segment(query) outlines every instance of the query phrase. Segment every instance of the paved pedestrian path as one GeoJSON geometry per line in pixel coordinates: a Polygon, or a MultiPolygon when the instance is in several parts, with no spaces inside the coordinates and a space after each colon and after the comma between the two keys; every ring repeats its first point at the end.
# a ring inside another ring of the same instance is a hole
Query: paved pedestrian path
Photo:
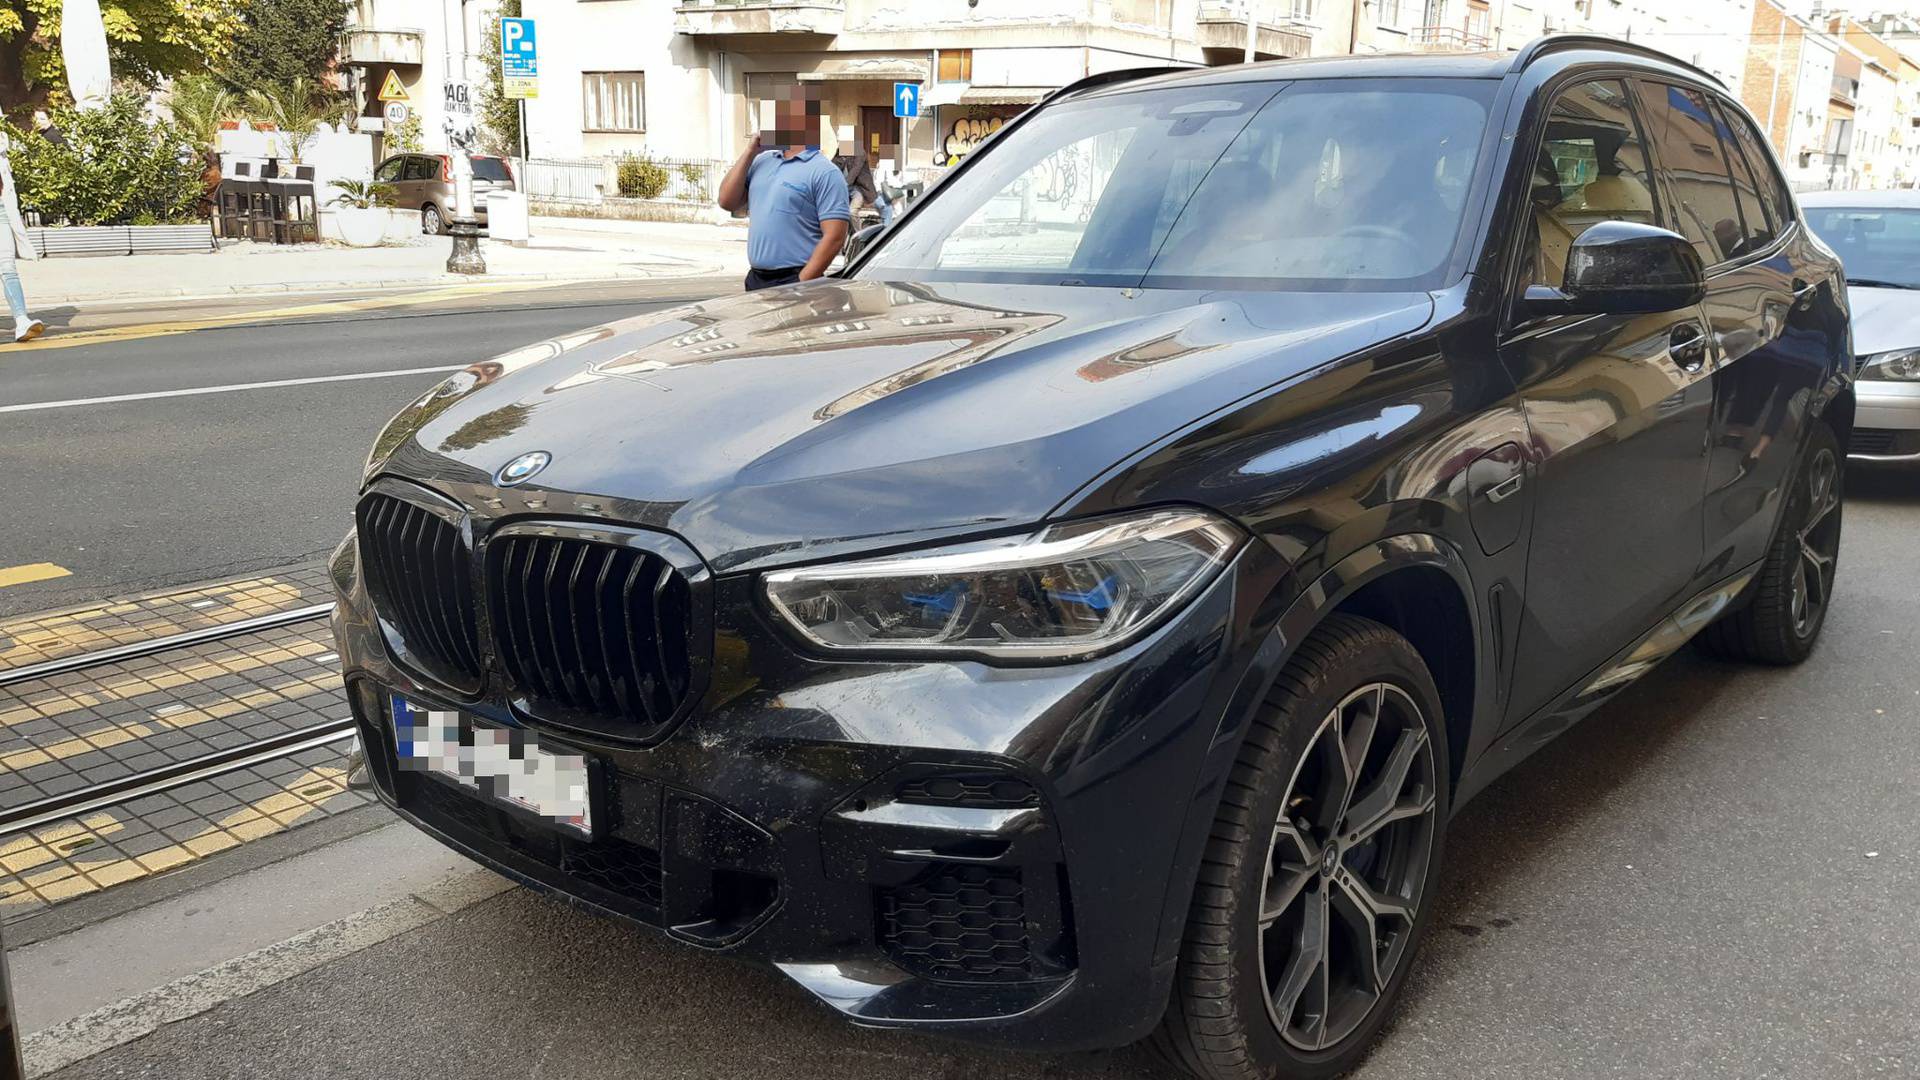
{"type": "MultiPolygon", "coordinates": [[[[38,312],[61,306],[124,300],[178,298],[182,300],[252,294],[336,291],[376,291],[475,281],[472,277],[445,272],[451,238],[422,235],[407,243],[360,250],[336,244],[273,245],[242,242],[224,244],[217,253],[49,258],[20,266],[30,303],[38,312]]],[[[522,245],[487,239],[481,242],[488,273],[478,280],[567,281],[626,279],[654,280],[745,273],[745,229],[740,226],[534,217],[531,240],[522,245]]]]}

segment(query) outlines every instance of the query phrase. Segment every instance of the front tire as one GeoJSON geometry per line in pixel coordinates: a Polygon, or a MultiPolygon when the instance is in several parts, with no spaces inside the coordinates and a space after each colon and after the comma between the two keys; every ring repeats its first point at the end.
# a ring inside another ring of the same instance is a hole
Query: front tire
{"type": "Polygon", "coordinates": [[[1775,665],[1798,664],[1812,652],[1830,606],[1842,525],[1845,459],[1836,434],[1824,423],[1816,421],[1785,505],[1775,537],[1742,606],[1703,630],[1695,640],[1701,650],[1718,658],[1775,665]]]}
{"type": "Polygon", "coordinates": [[[1185,933],[1172,1001],[1152,1044],[1169,1061],[1202,1080],[1317,1080],[1338,1075],[1359,1062],[1390,1013],[1427,923],[1441,860],[1449,792],[1445,728],[1438,692],[1418,652],[1401,636],[1374,620],[1334,614],[1304,641],[1277,680],[1241,747],[1213,826],[1185,933]]]}

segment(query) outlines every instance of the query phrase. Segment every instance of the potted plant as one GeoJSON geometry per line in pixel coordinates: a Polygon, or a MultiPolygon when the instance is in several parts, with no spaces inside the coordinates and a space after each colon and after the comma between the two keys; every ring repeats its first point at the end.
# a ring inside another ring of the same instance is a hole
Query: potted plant
{"type": "Polygon", "coordinates": [[[389,218],[388,206],[395,197],[395,190],[391,185],[373,180],[346,179],[334,182],[340,193],[330,203],[334,206],[342,240],[350,246],[360,248],[378,246],[384,238],[389,218]]]}

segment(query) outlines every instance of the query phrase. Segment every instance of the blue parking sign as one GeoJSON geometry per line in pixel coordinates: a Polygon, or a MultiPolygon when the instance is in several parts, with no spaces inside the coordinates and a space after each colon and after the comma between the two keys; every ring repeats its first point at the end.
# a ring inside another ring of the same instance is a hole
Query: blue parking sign
{"type": "Polygon", "coordinates": [[[537,79],[538,71],[535,20],[528,18],[501,18],[500,23],[500,39],[501,73],[506,97],[512,98],[531,98],[537,96],[537,79]]]}
{"type": "Polygon", "coordinates": [[[898,118],[914,118],[920,116],[919,105],[922,86],[914,83],[898,82],[893,84],[893,96],[894,116],[898,118]]]}

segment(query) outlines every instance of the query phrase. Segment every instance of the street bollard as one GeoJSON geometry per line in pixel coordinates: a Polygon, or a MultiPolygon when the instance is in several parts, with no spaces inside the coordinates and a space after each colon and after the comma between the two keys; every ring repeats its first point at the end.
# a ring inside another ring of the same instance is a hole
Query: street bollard
{"type": "Polygon", "coordinates": [[[0,1080],[24,1080],[25,1075],[20,1046],[20,1034],[18,1030],[5,955],[3,935],[0,935],[0,1080]]]}

